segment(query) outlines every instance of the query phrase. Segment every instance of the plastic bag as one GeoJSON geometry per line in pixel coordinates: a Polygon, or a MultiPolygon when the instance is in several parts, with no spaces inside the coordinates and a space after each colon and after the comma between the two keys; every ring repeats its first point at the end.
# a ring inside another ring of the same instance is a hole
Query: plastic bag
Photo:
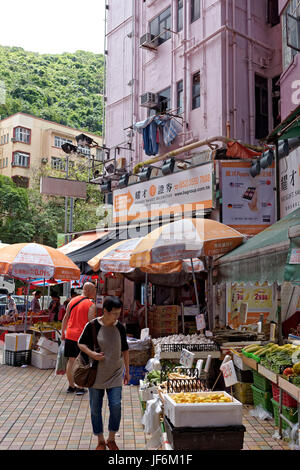
{"type": "Polygon", "coordinates": [[[161,365],[159,359],[155,358],[150,358],[152,359],[149,359],[145,367],[145,369],[149,372],[153,371],[154,370],[161,370],[161,365]]]}
{"type": "Polygon", "coordinates": [[[273,419],[273,415],[269,412],[264,409],[260,406],[256,406],[253,410],[249,411],[252,416],[262,420],[273,419]]]}
{"type": "Polygon", "coordinates": [[[57,357],[55,372],[56,375],[64,375],[66,372],[66,368],[68,360],[69,359],[64,356],[64,348],[65,342],[66,341],[62,340],[58,350],[57,357]]]}
{"type": "Polygon", "coordinates": [[[151,434],[156,432],[159,427],[160,429],[160,414],[162,410],[161,402],[159,396],[155,396],[152,400],[147,401],[146,409],[142,419],[142,423],[144,426],[144,430],[146,434],[151,434]]]}

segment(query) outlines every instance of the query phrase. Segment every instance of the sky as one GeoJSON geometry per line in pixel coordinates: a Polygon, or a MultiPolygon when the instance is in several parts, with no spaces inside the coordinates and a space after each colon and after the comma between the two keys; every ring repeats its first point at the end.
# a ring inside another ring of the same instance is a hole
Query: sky
{"type": "Polygon", "coordinates": [[[44,0],[13,0],[6,2],[1,2],[0,13],[1,17],[0,38],[0,46],[16,46],[32,52],[56,54],[81,50],[97,53],[104,53],[104,47],[105,0],[52,0],[48,2],[44,0]]]}

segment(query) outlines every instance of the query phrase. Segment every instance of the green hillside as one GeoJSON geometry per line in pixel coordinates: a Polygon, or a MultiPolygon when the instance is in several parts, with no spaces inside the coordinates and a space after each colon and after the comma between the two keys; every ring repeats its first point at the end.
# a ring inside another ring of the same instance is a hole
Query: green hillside
{"type": "Polygon", "coordinates": [[[17,112],[23,112],[66,125],[102,135],[103,105],[102,95],[103,91],[103,68],[104,62],[103,55],[89,52],[81,51],[56,55],[28,52],[18,47],[6,47],[0,46],[0,84],[5,85],[6,93],[5,104],[0,104],[0,117],[4,118],[17,112]]]}

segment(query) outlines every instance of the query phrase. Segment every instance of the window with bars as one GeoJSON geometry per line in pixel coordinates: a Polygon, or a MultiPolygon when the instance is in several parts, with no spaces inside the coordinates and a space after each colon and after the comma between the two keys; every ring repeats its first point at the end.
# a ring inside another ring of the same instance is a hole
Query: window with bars
{"type": "Polygon", "coordinates": [[[293,60],[294,56],[300,51],[300,0],[290,0],[286,8],[283,13],[282,30],[282,38],[283,42],[282,46],[283,64],[283,70],[287,69],[293,60]]]}
{"type": "Polygon", "coordinates": [[[30,154],[21,152],[14,152],[13,155],[13,166],[17,166],[27,168],[29,168],[30,164],[30,154]]]}
{"type": "Polygon", "coordinates": [[[193,22],[199,19],[200,17],[200,0],[191,0],[191,22],[193,22]]]}
{"type": "Polygon", "coordinates": [[[88,156],[90,156],[91,155],[91,151],[89,147],[79,146],[78,144],[78,150],[79,150],[81,154],[88,156]]]}
{"type": "Polygon", "coordinates": [[[150,33],[154,35],[155,37],[158,36],[158,45],[159,45],[171,38],[171,34],[169,31],[165,31],[166,29],[170,29],[171,27],[171,7],[168,7],[168,8],[155,18],[149,23],[150,29],[150,33]]]}
{"type": "Polygon", "coordinates": [[[21,142],[28,144],[30,144],[31,140],[31,130],[26,128],[20,127],[16,127],[14,130],[14,137],[16,141],[21,142]]]}
{"type": "Polygon", "coordinates": [[[200,107],[200,71],[195,73],[194,73],[192,77],[192,108],[193,110],[200,107]]]}
{"type": "Polygon", "coordinates": [[[60,137],[61,136],[55,136],[54,139],[54,146],[60,148],[63,144],[68,143],[72,144],[73,143],[72,140],[60,137]]]}
{"type": "Polygon", "coordinates": [[[51,168],[55,170],[64,171],[65,171],[66,165],[65,160],[61,158],[57,157],[51,157],[51,168]]]}

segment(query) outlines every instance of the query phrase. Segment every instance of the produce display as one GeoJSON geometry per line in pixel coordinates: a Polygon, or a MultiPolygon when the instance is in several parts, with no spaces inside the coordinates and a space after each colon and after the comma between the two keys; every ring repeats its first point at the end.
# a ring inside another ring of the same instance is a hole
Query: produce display
{"type": "Polygon", "coordinates": [[[228,396],[226,396],[222,393],[214,393],[207,395],[202,396],[197,394],[191,393],[179,393],[174,395],[173,394],[172,399],[177,403],[218,403],[233,402],[232,398],[228,396]]]}
{"type": "Polygon", "coordinates": [[[287,344],[280,346],[274,343],[270,343],[264,346],[258,345],[252,345],[245,347],[242,351],[244,354],[249,355],[260,362],[260,364],[275,373],[280,374],[287,380],[300,388],[300,347],[292,344],[287,344]]]}
{"type": "Polygon", "coordinates": [[[163,337],[155,338],[152,339],[154,346],[159,346],[165,344],[209,344],[213,345],[216,343],[204,335],[202,334],[195,334],[189,335],[179,334],[177,335],[172,335],[163,337]]]}
{"type": "Polygon", "coordinates": [[[56,330],[60,330],[61,328],[62,322],[58,321],[54,322],[39,322],[35,323],[34,328],[38,329],[40,331],[46,331],[50,329],[51,330],[55,329],[56,330]]]}

